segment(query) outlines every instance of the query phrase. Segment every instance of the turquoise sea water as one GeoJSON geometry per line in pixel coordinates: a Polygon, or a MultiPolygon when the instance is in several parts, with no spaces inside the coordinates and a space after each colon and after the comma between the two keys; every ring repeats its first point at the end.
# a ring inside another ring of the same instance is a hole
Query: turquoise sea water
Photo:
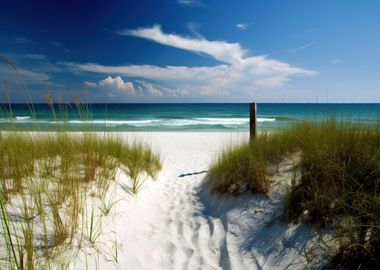
{"type": "MultiPolygon", "coordinates": [[[[76,106],[72,104],[62,105],[55,105],[56,116],[47,104],[12,104],[12,114],[8,104],[1,104],[0,121],[0,130],[5,130],[14,127],[25,130],[56,130],[58,126],[73,130],[118,131],[248,131],[249,123],[249,104],[202,104],[88,104],[83,112],[79,114],[76,106]]],[[[272,104],[266,103],[257,105],[257,121],[259,130],[269,130],[291,125],[307,119],[314,120],[321,120],[333,117],[343,120],[348,120],[368,124],[377,124],[380,114],[380,104],[292,104],[288,103],[280,104],[272,104]]]]}

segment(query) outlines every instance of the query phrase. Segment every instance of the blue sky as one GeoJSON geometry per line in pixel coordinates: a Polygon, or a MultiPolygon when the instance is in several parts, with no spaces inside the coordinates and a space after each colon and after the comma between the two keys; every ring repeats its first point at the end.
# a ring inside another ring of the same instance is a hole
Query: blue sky
{"type": "MultiPolygon", "coordinates": [[[[78,94],[83,96],[90,102],[301,102],[380,102],[380,1],[374,0],[277,0],[225,1],[219,0],[107,1],[39,1],[14,0],[1,2],[0,17],[0,55],[12,60],[17,66],[17,72],[3,61],[0,65],[0,78],[6,81],[13,102],[24,102],[27,95],[37,102],[44,101],[44,95],[48,92],[67,100],[78,94]]],[[[5,101],[1,94],[0,101],[5,101]]]]}

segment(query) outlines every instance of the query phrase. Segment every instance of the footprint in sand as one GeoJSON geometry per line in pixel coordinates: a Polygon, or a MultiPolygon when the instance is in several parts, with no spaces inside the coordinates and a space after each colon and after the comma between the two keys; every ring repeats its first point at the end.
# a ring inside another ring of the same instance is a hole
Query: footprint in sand
{"type": "Polygon", "coordinates": [[[166,219],[164,222],[165,226],[170,226],[170,224],[174,221],[170,218],[166,219]]]}
{"type": "MultiPolygon", "coordinates": [[[[204,258],[204,262],[209,268],[214,269],[220,269],[221,267],[222,261],[228,259],[228,253],[226,249],[226,233],[223,224],[220,219],[213,219],[209,220],[201,217],[200,223],[200,227],[196,230],[191,239],[191,242],[194,247],[194,249],[199,251],[202,258],[204,258]],[[227,255],[227,258],[222,258],[222,255],[224,256],[227,255]],[[221,254],[226,252],[227,254],[221,254]]],[[[224,265],[227,263],[223,263],[224,265]]]]}
{"type": "Polygon", "coordinates": [[[180,221],[178,223],[178,235],[183,236],[183,223],[184,222],[180,221]]]}
{"type": "Polygon", "coordinates": [[[172,242],[168,241],[161,245],[163,246],[159,245],[155,246],[152,251],[152,257],[157,261],[159,261],[165,258],[167,258],[168,254],[173,254],[174,250],[175,252],[176,247],[172,242]]]}
{"type": "Polygon", "coordinates": [[[172,258],[173,264],[173,269],[190,269],[192,268],[188,268],[189,260],[192,256],[194,252],[191,248],[183,247],[176,249],[175,253],[174,253],[172,258]]]}

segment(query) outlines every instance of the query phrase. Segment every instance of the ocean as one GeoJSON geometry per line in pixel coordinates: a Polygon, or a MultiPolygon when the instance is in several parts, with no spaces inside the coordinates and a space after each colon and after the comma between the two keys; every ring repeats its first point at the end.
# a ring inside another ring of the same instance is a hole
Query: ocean
{"type": "MultiPolygon", "coordinates": [[[[46,104],[11,104],[11,110],[8,104],[0,104],[0,130],[7,130],[15,128],[22,130],[37,130],[48,131],[63,128],[70,130],[115,131],[249,131],[249,103],[230,104],[207,103],[185,104],[92,104],[82,105],[79,110],[75,104],[54,105],[54,111],[46,104]]],[[[378,123],[380,112],[380,104],[335,104],[261,103],[257,105],[257,130],[271,130],[286,127],[307,120],[325,120],[333,117],[340,120],[358,122],[369,125],[378,123]]]]}

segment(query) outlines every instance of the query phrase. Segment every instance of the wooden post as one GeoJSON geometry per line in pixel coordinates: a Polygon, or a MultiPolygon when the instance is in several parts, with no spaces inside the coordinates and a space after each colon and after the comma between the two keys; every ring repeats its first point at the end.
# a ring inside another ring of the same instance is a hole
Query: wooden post
{"type": "Polygon", "coordinates": [[[256,103],[250,103],[250,140],[251,140],[255,139],[256,135],[256,114],[257,108],[256,103]]]}

